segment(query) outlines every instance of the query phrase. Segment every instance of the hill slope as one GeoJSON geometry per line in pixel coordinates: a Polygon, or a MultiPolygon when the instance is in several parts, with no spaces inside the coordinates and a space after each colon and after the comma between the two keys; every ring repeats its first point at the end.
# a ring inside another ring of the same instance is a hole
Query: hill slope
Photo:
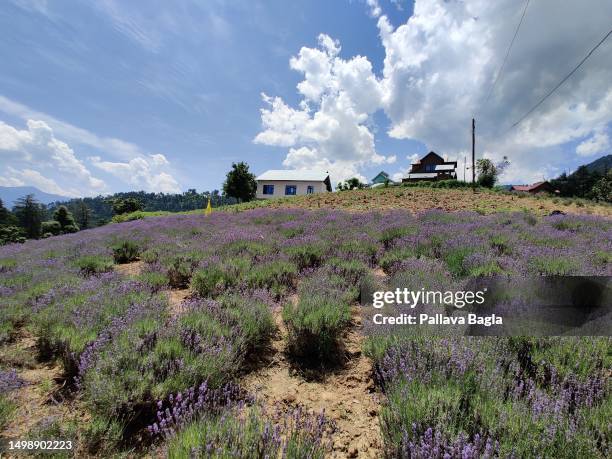
{"type": "Polygon", "coordinates": [[[604,175],[608,170],[612,169],[612,154],[609,154],[598,159],[590,163],[585,166],[589,172],[594,172],[596,171],[604,175]]]}
{"type": "Polygon", "coordinates": [[[394,186],[395,187],[356,190],[256,201],[226,207],[230,211],[236,211],[259,207],[321,209],[339,209],[355,212],[395,210],[402,209],[417,213],[433,209],[448,211],[475,211],[485,214],[502,211],[518,211],[527,210],[540,215],[547,215],[554,210],[560,210],[566,213],[577,214],[590,214],[612,217],[612,206],[591,201],[528,195],[479,189],[476,193],[469,189],[448,189],[394,186]]]}

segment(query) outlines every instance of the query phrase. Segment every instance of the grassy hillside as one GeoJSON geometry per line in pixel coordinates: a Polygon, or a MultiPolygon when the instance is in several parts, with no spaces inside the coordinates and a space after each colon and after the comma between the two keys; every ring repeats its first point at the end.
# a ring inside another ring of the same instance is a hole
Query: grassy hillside
{"type": "MultiPolygon", "coordinates": [[[[399,209],[390,213],[268,208],[239,212],[217,212],[212,215],[172,215],[134,221],[0,248],[0,439],[71,440],[76,447],[65,456],[196,457],[429,457],[432,451],[443,451],[451,457],[609,457],[611,347],[609,338],[413,338],[363,335],[367,307],[358,304],[360,284],[366,282],[384,287],[400,280],[408,289],[466,289],[474,276],[612,275],[610,248],[611,220],[594,216],[536,216],[526,212],[486,214],[433,210],[415,215],[399,209]]],[[[402,189],[347,193],[314,198],[335,200],[353,196],[379,198],[402,189]]],[[[441,313],[445,305],[433,305],[441,313]]]]}
{"type": "MultiPolygon", "coordinates": [[[[536,215],[548,215],[554,210],[559,210],[569,214],[586,215],[595,215],[612,217],[612,206],[604,203],[597,203],[588,200],[539,196],[480,189],[474,192],[470,189],[439,189],[435,188],[392,186],[394,187],[357,190],[255,201],[236,205],[218,207],[214,211],[241,211],[259,208],[282,209],[292,208],[316,210],[321,209],[336,209],[357,212],[397,210],[406,210],[412,213],[418,213],[433,209],[448,211],[473,211],[483,214],[488,214],[496,212],[528,211],[536,215]]],[[[137,212],[115,217],[114,222],[128,221],[153,216],[169,215],[167,212],[137,212]]],[[[202,213],[203,209],[183,213],[185,214],[202,213]]]]}

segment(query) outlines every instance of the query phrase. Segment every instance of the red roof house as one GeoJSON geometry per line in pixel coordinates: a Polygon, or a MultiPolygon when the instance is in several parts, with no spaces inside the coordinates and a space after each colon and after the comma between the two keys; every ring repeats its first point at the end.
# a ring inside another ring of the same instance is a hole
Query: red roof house
{"type": "Polygon", "coordinates": [[[514,185],[509,189],[512,191],[526,192],[535,194],[536,193],[543,193],[541,192],[550,193],[559,193],[559,191],[554,188],[548,181],[539,182],[529,185],[514,185]]]}

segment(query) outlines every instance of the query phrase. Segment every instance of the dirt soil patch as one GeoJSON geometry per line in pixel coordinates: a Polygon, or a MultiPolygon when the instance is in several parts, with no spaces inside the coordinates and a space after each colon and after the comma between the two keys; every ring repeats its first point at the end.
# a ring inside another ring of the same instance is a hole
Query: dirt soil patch
{"type": "Polygon", "coordinates": [[[173,289],[171,290],[165,290],[164,292],[168,298],[169,308],[171,316],[178,316],[184,312],[184,301],[194,293],[189,289],[173,289]]]}
{"type": "Polygon", "coordinates": [[[123,275],[130,277],[135,277],[141,274],[143,270],[144,266],[144,262],[139,260],[130,263],[118,264],[114,265],[114,270],[118,272],[123,275]]]}
{"type": "MultiPolygon", "coordinates": [[[[295,369],[285,353],[287,332],[282,319],[280,306],[274,310],[274,316],[278,327],[278,331],[272,342],[272,357],[266,366],[246,376],[242,382],[243,387],[255,394],[257,400],[270,410],[292,410],[299,406],[313,414],[317,414],[324,410],[326,416],[335,422],[336,428],[331,437],[333,448],[331,457],[338,458],[353,457],[374,458],[382,456],[382,444],[378,418],[379,402],[372,375],[372,363],[361,351],[363,337],[360,331],[361,327],[359,307],[355,306],[353,310],[353,322],[343,337],[347,361],[342,367],[323,374],[321,378],[314,379],[308,378],[295,369]]],[[[297,301],[295,294],[290,300],[297,301]]]]}
{"type": "Polygon", "coordinates": [[[470,189],[445,189],[419,188],[395,186],[386,188],[369,189],[317,194],[306,196],[297,196],[286,199],[270,200],[266,203],[266,207],[271,208],[339,209],[358,212],[385,210],[404,209],[414,213],[435,209],[447,211],[476,211],[484,213],[491,213],[501,211],[517,211],[528,210],[538,215],[549,215],[554,209],[573,214],[588,214],[612,217],[612,206],[603,204],[584,202],[578,205],[573,201],[558,199],[554,203],[553,198],[515,195],[482,190],[475,193],[470,189]]]}
{"type": "MultiPolygon", "coordinates": [[[[4,348],[0,356],[0,363],[8,367],[15,368],[18,376],[27,383],[23,386],[8,393],[10,398],[14,401],[17,407],[10,422],[0,434],[0,438],[4,440],[27,440],[28,433],[42,420],[53,419],[61,423],[70,420],[80,420],[85,421],[86,415],[84,411],[78,407],[77,402],[66,398],[65,392],[66,381],[64,377],[61,365],[55,362],[38,362],[36,358],[37,354],[36,338],[26,331],[21,329],[16,340],[4,348]]],[[[55,440],[43,438],[36,440],[55,440]]],[[[76,440],[74,439],[56,439],[60,440],[76,440]]]]}

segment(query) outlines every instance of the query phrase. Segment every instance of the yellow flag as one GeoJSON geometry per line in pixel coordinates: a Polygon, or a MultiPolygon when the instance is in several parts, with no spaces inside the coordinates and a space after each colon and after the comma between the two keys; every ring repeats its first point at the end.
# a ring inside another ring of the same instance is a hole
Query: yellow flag
{"type": "Polygon", "coordinates": [[[205,209],[205,215],[210,215],[212,213],[211,200],[209,197],[207,207],[205,209]]]}

